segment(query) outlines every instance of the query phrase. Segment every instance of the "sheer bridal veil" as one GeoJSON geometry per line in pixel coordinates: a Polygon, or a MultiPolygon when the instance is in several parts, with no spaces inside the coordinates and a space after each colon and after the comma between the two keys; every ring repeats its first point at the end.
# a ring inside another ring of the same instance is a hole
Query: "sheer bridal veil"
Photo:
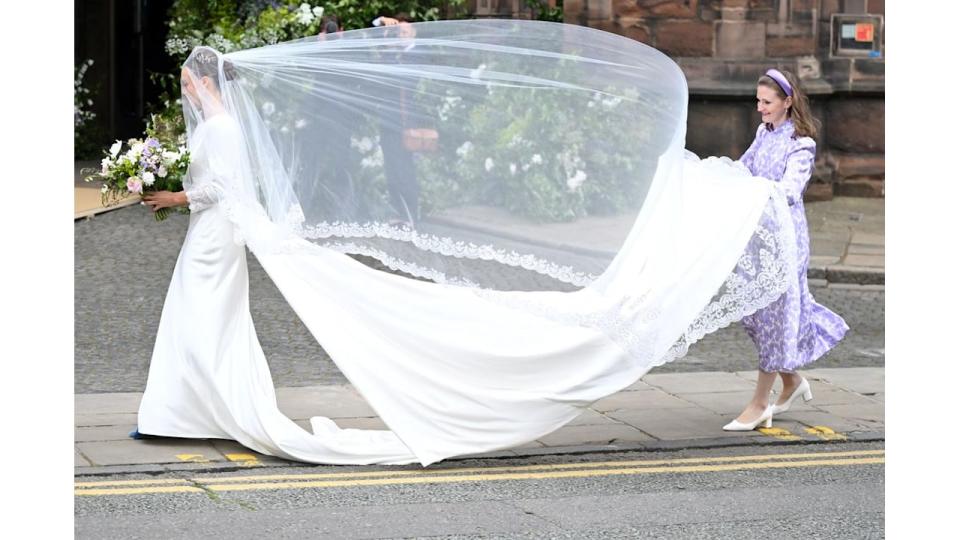
{"type": "MultiPolygon", "coordinates": [[[[425,463],[456,450],[434,451],[441,443],[418,443],[413,431],[400,427],[419,411],[411,405],[407,417],[385,410],[402,406],[380,395],[371,376],[344,364],[352,352],[326,342],[312,324],[301,299],[310,284],[343,279],[338,293],[356,286],[355,298],[365,298],[367,310],[395,313],[397,327],[436,317],[468,320],[488,306],[525,316],[532,329],[547,320],[553,334],[531,330],[532,344],[516,345],[515,365],[530,365],[556,384],[533,399],[582,405],[628,385],[651,368],[685,354],[691,342],[776,300],[794,274],[793,231],[785,200],[772,183],[759,180],[728,159],[699,159],[684,150],[688,93],[684,75],[670,58],[639,42],[586,27],[521,20],[427,22],[351,31],[223,54],[208,48],[196,48],[186,62],[183,107],[190,138],[209,115],[222,111],[234,118],[241,134],[222,158],[221,206],[236,226],[237,240],[246,243],[332,357],[388,423],[425,463]],[[433,285],[391,276],[390,287],[413,291],[403,309],[377,304],[362,283],[329,274],[311,258],[331,251],[372,257],[391,268],[441,284],[433,285]],[[588,349],[564,348],[564,329],[599,336],[623,352],[623,361],[599,375],[582,371],[593,362],[588,349]],[[583,392],[584,383],[602,380],[596,392],[583,392]],[[568,371],[560,363],[564,352],[573,358],[568,371]]],[[[564,411],[535,427],[516,428],[532,438],[573,418],[564,411]]],[[[489,411],[510,385],[508,374],[496,373],[502,382],[476,383],[491,391],[489,411]]],[[[493,351],[501,330],[513,337],[518,329],[477,322],[493,351]]],[[[518,435],[468,447],[479,451],[523,440],[518,435]]],[[[392,344],[402,349],[416,329],[407,329],[392,344]]],[[[463,378],[483,377],[461,366],[463,378]]],[[[410,362],[429,356],[426,345],[410,362]]]]}

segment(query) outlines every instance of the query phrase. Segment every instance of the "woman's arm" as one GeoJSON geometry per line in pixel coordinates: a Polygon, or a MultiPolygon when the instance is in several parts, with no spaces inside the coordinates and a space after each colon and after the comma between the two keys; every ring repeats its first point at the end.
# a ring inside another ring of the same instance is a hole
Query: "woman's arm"
{"type": "Polygon", "coordinates": [[[793,205],[802,199],[803,192],[812,176],[815,153],[815,144],[811,138],[797,139],[797,143],[788,155],[784,173],[779,183],[787,198],[788,204],[793,205]]]}
{"type": "Polygon", "coordinates": [[[751,170],[753,170],[753,161],[758,147],[760,138],[764,125],[761,123],[756,132],[755,138],[751,144],[741,157],[737,160],[751,170]]]}
{"type": "Polygon", "coordinates": [[[162,208],[185,206],[189,204],[187,196],[184,192],[159,191],[143,195],[143,202],[152,208],[150,209],[155,212],[162,208]]]}

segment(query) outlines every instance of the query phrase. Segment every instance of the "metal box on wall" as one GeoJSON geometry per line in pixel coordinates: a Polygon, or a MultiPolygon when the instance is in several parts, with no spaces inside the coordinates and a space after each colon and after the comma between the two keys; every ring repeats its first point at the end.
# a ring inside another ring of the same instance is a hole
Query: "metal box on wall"
{"type": "Polygon", "coordinates": [[[831,19],[831,41],[830,56],[835,57],[856,57],[879,58],[883,57],[883,16],[879,15],[855,14],[832,14],[831,19]]]}

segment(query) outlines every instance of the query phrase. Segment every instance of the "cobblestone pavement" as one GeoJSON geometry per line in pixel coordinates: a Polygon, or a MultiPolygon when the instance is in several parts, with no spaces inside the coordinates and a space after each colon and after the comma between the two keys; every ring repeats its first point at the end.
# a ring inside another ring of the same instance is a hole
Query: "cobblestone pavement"
{"type": "MultiPolygon", "coordinates": [[[[155,224],[146,208],[134,205],[75,222],[75,393],[138,392],[144,389],[152,346],[169,280],[188,224],[187,215],[173,215],[165,223],[155,224]]],[[[276,385],[285,387],[345,383],[344,377],[304,327],[252,255],[248,255],[252,315],[276,385]]],[[[816,367],[884,366],[884,291],[865,288],[815,288],[811,289],[818,301],[841,314],[852,328],[846,339],[830,354],[816,363],[816,367]]],[[[686,357],[655,369],[657,373],[697,371],[736,371],[756,368],[754,347],[738,324],[710,335],[694,346],[686,357]]]]}

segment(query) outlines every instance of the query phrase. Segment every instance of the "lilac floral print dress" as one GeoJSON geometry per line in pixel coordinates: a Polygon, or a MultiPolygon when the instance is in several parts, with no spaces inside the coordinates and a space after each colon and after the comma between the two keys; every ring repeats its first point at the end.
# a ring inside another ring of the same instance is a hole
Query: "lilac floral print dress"
{"type": "Polygon", "coordinates": [[[807,275],[810,254],[809,236],[802,195],[812,175],[816,146],[814,140],[808,137],[793,138],[795,129],[792,120],[788,119],[780,126],[772,130],[762,123],[758,128],[755,140],[739,160],[756,176],[761,176],[777,183],[786,195],[796,229],[798,265],[798,286],[792,286],[776,301],[741,321],[758,350],[760,370],[767,372],[791,372],[816,360],[830,350],[843,338],[849,327],[841,317],[823,306],[816,303],[808,288],[807,275]]]}

